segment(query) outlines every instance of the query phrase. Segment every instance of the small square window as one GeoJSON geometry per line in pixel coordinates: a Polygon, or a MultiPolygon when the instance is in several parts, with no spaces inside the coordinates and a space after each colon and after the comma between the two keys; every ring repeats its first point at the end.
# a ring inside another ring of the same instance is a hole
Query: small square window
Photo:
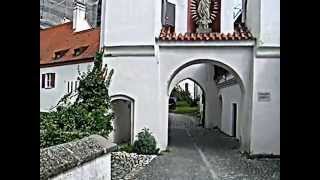
{"type": "Polygon", "coordinates": [[[42,74],[42,88],[46,89],[50,89],[55,87],[55,73],[45,73],[47,74],[42,74]]]}

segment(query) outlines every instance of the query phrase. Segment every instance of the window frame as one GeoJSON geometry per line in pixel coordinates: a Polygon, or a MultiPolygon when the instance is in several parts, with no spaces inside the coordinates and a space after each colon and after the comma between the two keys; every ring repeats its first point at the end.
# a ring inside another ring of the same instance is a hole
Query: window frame
{"type": "Polygon", "coordinates": [[[41,85],[42,83],[42,89],[51,89],[55,88],[55,78],[56,80],[55,76],[56,76],[55,74],[57,73],[46,73],[42,74],[42,80],[41,85]]]}

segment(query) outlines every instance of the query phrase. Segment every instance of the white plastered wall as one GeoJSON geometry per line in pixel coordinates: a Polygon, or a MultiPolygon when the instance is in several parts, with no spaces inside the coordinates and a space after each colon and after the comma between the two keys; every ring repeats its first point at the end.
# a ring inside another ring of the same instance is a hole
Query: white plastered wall
{"type": "MultiPolygon", "coordinates": [[[[219,128],[225,133],[231,136],[233,135],[233,130],[232,103],[236,103],[238,106],[238,110],[241,99],[241,90],[239,85],[235,84],[234,85],[225,87],[220,89],[219,90],[219,97],[221,94],[222,100],[222,106],[221,121],[221,125],[219,128]]],[[[236,125],[236,137],[239,138],[239,129],[238,131],[239,125],[237,120],[236,125]]],[[[236,114],[239,115],[239,113],[236,114]]]]}
{"type": "Polygon", "coordinates": [[[188,8],[188,0],[168,0],[168,2],[170,2],[176,5],[175,14],[175,31],[177,34],[180,33],[185,34],[183,33],[187,32],[187,26],[188,8]]]}
{"type": "Polygon", "coordinates": [[[160,1],[141,0],[137,1],[133,0],[104,0],[104,7],[105,13],[103,17],[102,21],[105,21],[103,29],[103,46],[118,46],[123,45],[127,46],[136,45],[154,45],[154,40],[156,31],[155,30],[156,25],[159,26],[159,21],[161,18],[157,21],[154,19],[162,12],[155,11],[155,7],[158,6],[160,1]]]}
{"type": "Polygon", "coordinates": [[[164,123],[159,118],[159,91],[158,68],[158,63],[154,57],[104,57],[104,63],[108,64],[109,69],[114,69],[114,74],[111,81],[109,92],[110,96],[120,95],[124,95],[128,96],[134,100],[134,118],[133,128],[134,126],[133,139],[135,140],[138,133],[144,128],[149,128],[155,137],[160,146],[166,143],[161,136],[162,134],[164,123]]]}
{"type": "Polygon", "coordinates": [[[59,66],[40,68],[40,111],[47,111],[57,104],[61,97],[63,97],[67,92],[67,85],[68,81],[76,81],[78,76],[79,76],[78,71],[78,67],[79,65],[80,72],[87,72],[88,68],[88,67],[93,66],[93,63],[82,63],[78,64],[75,64],[59,66]],[[46,73],[56,73],[55,76],[55,87],[51,89],[45,89],[41,88],[41,74],[45,74],[46,73]]]}
{"type": "Polygon", "coordinates": [[[280,58],[256,58],[254,62],[254,68],[253,91],[253,95],[252,136],[251,140],[252,152],[254,154],[273,154],[280,155],[280,58]],[[270,101],[265,102],[261,101],[262,102],[258,101],[258,92],[266,92],[270,93],[270,101]]]}

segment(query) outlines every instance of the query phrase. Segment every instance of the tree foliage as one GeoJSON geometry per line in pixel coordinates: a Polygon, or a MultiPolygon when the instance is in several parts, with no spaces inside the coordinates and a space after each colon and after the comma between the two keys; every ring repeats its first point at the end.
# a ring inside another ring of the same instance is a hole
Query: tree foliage
{"type": "Polygon", "coordinates": [[[191,106],[192,106],[197,103],[191,98],[190,92],[184,90],[178,85],[176,86],[175,86],[171,93],[171,97],[172,96],[177,98],[177,101],[185,101],[191,106]]]}
{"type": "Polygon", "coordinates": [[[94,61],[94,65],[92,69],[88,68],[88,72],[80,73],[79,68],[79,87],[73,92],[71,92],[62,97],[56,106],[54,107],[56,110],[46,113],[42,113],[40,116],[40,129],[41,127],[40,136],[40,146],[41,148],[63,143],[82,138],[91,134],[97,134],[108,138],[108,136],[113,129],[112,125],[112,121],[114,118],[111,107],[110,98],[108,94],[108,90],[113,73],[112,69],[109,73],[107,66],[103,66],[102,63],[103,51],[97,53],[94,61]]]}

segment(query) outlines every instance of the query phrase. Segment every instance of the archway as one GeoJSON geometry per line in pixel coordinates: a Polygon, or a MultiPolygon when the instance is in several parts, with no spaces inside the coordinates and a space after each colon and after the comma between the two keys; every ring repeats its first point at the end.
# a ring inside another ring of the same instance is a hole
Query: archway
{"type": "MultiPolygon", "coordinates": [[[[190,66],[198,64],[204,64],[219,67],[223,69],[227,72],[233,75],[235,81],[239,88],[240,94],[238,105],[239,119],[238,117],[236,125],[235,130],[237,133],[236,138],[240,140],[241,145],[241,149],[248,151],[250,147],[250,132],[251,128],[250,109],[250,91],[247,92],[248,84],[248,80],[246,74],[241,74],[244,72],[239,72],[239,75],[231,66],[223,63],[225,61],[219,61],[208,59],[197,59],[195,60],[185,61],[186,63],[182,64],[172,71],[167,82],[167,90],[168,95],[169,95],[173,80],[182,70],[190,66]],[[241,79],[245,78],[246,80],[241,79]]],[[[222,99],[219,103],[219,88],[213,93],[206,85],[205,89],[206,95],[205,122],[212,122],[205,128],[211,128],[216,127],[221,129],[221,125],[226,118],[222,120],[221,113],[223,111],[222,104],[223,104],[222,99]]],[[[229,118],[228,122],[224,122],[224,130],[228,133],[235,127],[228,126],[230,125],[229,118]]],[[[207,83],[211,85],[218,85],[214,78],[211,79],[209,78],[207,83]]],[[[228,107],[232,108],[231,103],[228,107]]],[[[209,73],[208,77],[212,77],[209,73]]]]}
{"type": "Polygon", "coordinates": [[[232,73],[235,77],[237,82],[240,86],[241,90],[244,94],[245,90],[245,88],[242,80],[239,75],[233,68],[226,64],[221,62],[222,61],[218,61],[210,59],[198,59],[194,60],[186,61],[188,62],[181,65],[172,72],[169,78],[167,85],[167,90],[168,96],[170,93],[170,89],[171,83],[174,78],[179,72],[188,67],[193,65],[200,64],[209,64],[218,66],[232,73]]]}
{"type": "Polygon", "coordinates": [[[110,136],[111,137],[113,142],[118,144],[125,143],[132,143],[133,141],[133,132],[134,112],[134,100],[131,98],[125,95],[114,95],[116,96],[111,96],[111,105],[115,115],[115,119],[113,122],[113,127],[114,129],[110,136]]]}
{"type": "MultiPolygon", "coordinates": [[[[172,97],[176,99],[176,107],[172,110],[169,106],[168,122],[168,145],[172,147],[173,146],[177,146],[177,140],[183,133],[186,138],[185,129],[195,127],[199,129],[203,129],[205,122],[205,114],[204,110],[205,104],[204,98],[205,100],[206,93],[201,83],[193,78],[189,77],[180,79],[174,83],[173,88],[172,87],[168,101],[169,103],[172,97]],[[188,88],[183,88],[186,82],[189,84],[188,88]]],[[[179,142],[183,144],[185,142],[179,142]]]]}
{"type": "Polygon", "coordinates": [[[203,126],[204,128],[205,114],[204,110],[205,108],[205,101],[206,93],[203,87],[203,85],[193,78],[192,77],[188,77],[186,78],[180,79],[179,81],[175,83],[175,85],[170,88],[170,96],[168,97],[171,97],[173,89],[182,82],[186,80],[189,80],[195,84],[194,88],[200,88],[200,91],[199,91],[195,93],[193,95],[198,97],[194,97],[194,101],[196,102],[198,107],[199,107],[199,117],[198,122],[199,126],[203,126]]]}

